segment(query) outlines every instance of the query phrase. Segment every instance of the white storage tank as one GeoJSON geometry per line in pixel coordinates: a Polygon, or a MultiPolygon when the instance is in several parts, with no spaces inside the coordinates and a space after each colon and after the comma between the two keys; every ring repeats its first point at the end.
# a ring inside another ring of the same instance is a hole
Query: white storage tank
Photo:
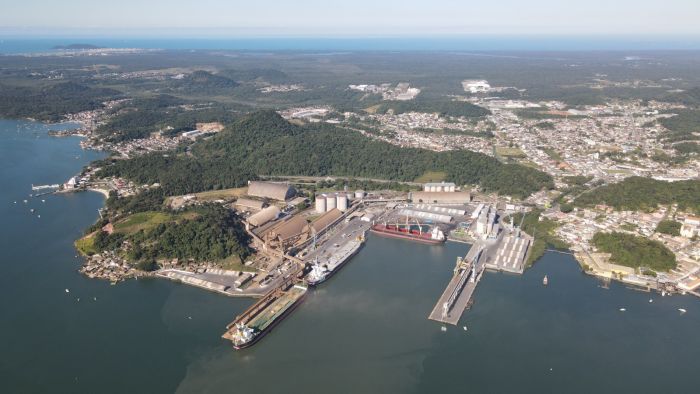
{"type": "Polygon", "coordinates": [[[326,207],[327,211],[329,211],[337,207],[337,194],[332,194],[328,196],[326,200],[326,207]]]}
{"type": "Polygon", "coordinates": [[[315,208],[317,213],[325,213],[327,209],[327,199],[325,195],[319,195],[321,196],[316,196],[315,204],[315,208]]]}
{"type": "Polygon", "coordinates": [[[337,208],[342,212],[343,212],[347,211],[348,207],[348,199],[346,193],[342,193],[337,195],[337,208]]]}
{"type": "Polygon", "coordinates": [[[364,198],[365,192],[366,191],[360,190],[356,190],[354,194],[355,198],[358,199],[364,198]]]}

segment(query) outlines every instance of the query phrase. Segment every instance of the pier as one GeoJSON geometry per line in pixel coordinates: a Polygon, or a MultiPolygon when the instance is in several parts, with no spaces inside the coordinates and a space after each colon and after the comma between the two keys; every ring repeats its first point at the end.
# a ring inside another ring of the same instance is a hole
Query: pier
{"type": "Polygon", "coordinates": [[[533,240],[530,236],[521,231],[505,230],[495,237],[476,240],[464,258],[458,258],[452,278],[430,314],[428,319],[456,326],[464,311],[472,305],[472,297],[480,279],[486,269],[517,274],[523,274],[525,261],[533,240]]]}
{"type": "Polygon", "coordinates": [[[463,259],[458,258],[454,271],[454,275],[429,316],[429,319],[443,323],[456,325],[465,309],[469,307],[473,293],[483,273],[485,266],[482,260],[484,249],[481,247],[473,247],[463,259]]]}

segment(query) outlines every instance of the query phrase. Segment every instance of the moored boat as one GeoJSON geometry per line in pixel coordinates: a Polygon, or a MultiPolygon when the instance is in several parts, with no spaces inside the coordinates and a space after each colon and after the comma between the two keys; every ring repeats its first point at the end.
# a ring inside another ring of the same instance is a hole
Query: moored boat
{"type": "Polygon", "coordinates": [[[443,232],[436,226],[424,225],[419,223],[417,224],[396,224],[380,223],[378,224],[374,224],[370,229],[371,232],[375,234],[392,238],[404,239],[429,244],[440,244],[445,242],[446,238],[443,232]]]}

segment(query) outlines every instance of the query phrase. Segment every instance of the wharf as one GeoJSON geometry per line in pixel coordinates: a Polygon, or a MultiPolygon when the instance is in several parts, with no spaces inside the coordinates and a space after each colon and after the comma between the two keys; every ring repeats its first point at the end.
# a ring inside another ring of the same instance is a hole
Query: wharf
{"type": "Polygon", "coordinates": [[[464,311],[469,307],[471,300],[473,294],[483,273],[485,266],[481,260],[483,248],[476,245],[469,250],[466,257],[458,260],[454,271],[455,273],[429,316],[430,320],[456,325],[464,311]]]}

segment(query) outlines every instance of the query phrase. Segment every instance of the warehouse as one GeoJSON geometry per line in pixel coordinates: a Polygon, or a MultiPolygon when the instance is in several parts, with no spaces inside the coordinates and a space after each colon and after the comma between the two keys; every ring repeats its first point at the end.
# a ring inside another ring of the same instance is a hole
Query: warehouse
{"type": "Polygon", "coordinates": [[[258,227],[270,221],[275,219],[279,216],[280,212],[279,208],[275,206],[270,206],[253,215],[248,218],[247,222],[253,226],[258,227]]]}
{"type": "Polygon", "coordinates": [[[266,231],[262,238],[268,245],[274,248],[279,248],[285,251],[289,248],[306,240],[310,236],[306,219],[300,216],[294,216],[287,220],[276,224],[266,231]]]}
{"type": "Polygon", "coordinates": [[[465,204],[471,202],[471,196],[469,192],[411,192],[411,201],[414,203],[459,204],[465,204]]]}
{"type": "Polygon", "coordinates": [[[399,215],[411,217],[430,221],[442,223],[449,223],[452,221],[452,217],[448,215],[439,214],[437,213],[418,211],[406,209],[399,210],[399,215]]]}
{"type": "Polygon", "coordinates": [[[454,216],[462,216],[466,214],[466,211],[463,209],[459,209],[451,208],[436,206],[428,204],[417,204],[413,207],[419,210],[436,212],[454,216]]]}
{"type": "Polygon", "coordinates": [[[285,201],[295,196],[297,191],[287,183],[256,181],[250,181],[247,194],[250,196],[261,198],[265,198],[280,201],[285,201]]]}
{"type": "Polygon", "coordinates": [[[234,204],[234,209],[240,212],[258,212],[265,206],[263,201],[244,198],[239,198],[234,204]]]}
{"type": "Polygon", "coordinates": [[[330,225],[334,223],[342,217],[342,212],[336,208],[328,211],[322,215],[312,222],[310,226],[313,234],[320,234],[324,230],[330,225]]]}

